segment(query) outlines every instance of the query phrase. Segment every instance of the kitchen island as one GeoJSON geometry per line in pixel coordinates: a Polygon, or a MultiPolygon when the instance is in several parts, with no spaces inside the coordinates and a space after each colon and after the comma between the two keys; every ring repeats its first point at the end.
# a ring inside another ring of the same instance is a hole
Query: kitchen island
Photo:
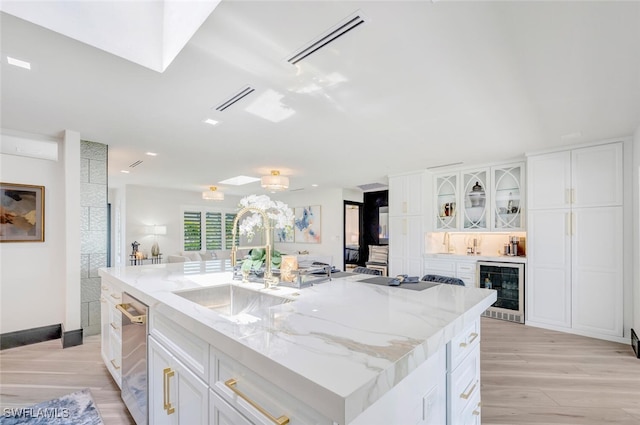
{"type": "MultiPolygon", "coordinates": [[[[128,293],[149,306],[149,423],[162,423],[161,419],[187,415],[182,423],[288,423],[368,424],[375,423],[445,423],[458,423],[457,416],[469,412],[479,418],[479,354],[475,354],[479,341],[479,315],[496,300],[495,291],[441,284],[420,291],[361,282],[371,275],[350,275],[302,289],[280,287],[265,289],[262,284],[233,282],[231,272],[209,272],[222,266],[213,262],[203,262],[198,265],[183,263],[101,269],[103,290],[128,293]],[[253,307],[239,312],[217,310],[195,301],[193,289],[230,284],[286,300],[268,307],[254,303],[253,307]]],[[[107,366],[115,362],[105,358],[107,366]]]]}

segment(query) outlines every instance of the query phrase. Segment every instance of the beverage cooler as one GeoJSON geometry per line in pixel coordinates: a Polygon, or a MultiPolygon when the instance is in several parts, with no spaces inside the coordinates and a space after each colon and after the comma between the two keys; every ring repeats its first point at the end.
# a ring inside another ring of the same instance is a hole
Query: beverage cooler
{"type": "Polygon", "coordinates": [[[497,301],[483,313],[483,316],[520,323],[524,323],[524,264],[520,263],[500,262],[477,262],[476,280],[481,288],[493,289],[497,291],[497,301]]]}

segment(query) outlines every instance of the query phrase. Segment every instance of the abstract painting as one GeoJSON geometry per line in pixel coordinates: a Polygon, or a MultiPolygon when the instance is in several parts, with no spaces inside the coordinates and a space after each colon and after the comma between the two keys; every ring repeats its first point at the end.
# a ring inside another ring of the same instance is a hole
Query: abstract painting
{"type": "Polygon", "coordinates": [[[35,186],[19,184],[4,183],[0,183],[0,242],[44,242],[44,186],[35,186]]]}
{"type": "Polygon", "coordinates": [[[294,222],[293,219],[288,226],[284,228],[274,228],[275,236],[274,241],[280,243],[294,243],[294,222]]]}
{"type": "Polygon", "coordinates": [[[298,243],[321,243],[321,237],[320,231],[321,227],[321,208],[318,204],[313,206],[297,207],[294,210],[294,220],[295,242],[298,243]]]}

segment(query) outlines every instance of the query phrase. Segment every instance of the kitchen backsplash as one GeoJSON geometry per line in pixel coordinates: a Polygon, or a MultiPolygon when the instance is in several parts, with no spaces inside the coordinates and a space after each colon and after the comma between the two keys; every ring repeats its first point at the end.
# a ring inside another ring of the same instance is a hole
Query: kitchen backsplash
{"type": "MultiPolygon", "coordinates": [[[[504,246],[509,243],[509,236],[516,236],[520,238],[519,249],[526,253],[526,232],[512,232],[508,233],[482,232],[465,233],[453,232],[448,232],[451,250],[458,255],[467,255],[467,247],[473,246],[474,238],[476,241],[477,249],[479,255],[488,256],[499,256],[504,255],[504,246]]],[[[425,247],[426,253],[432,254],[439,253],[443,253],[447,251],[446,242],[446,232],[428,232],[425,237],[425,247]]]]}

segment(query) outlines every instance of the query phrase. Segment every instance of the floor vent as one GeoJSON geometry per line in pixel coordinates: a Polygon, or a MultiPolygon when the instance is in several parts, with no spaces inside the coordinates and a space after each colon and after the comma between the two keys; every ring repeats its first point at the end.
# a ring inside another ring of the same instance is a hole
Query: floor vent
{"type": "Polygon", "coordinates": [[[489,309],[482,313],[482,317],[487,317],[502,320],[518,323],[524,323],[523,317],[519,314],[515,314],[499,312],[491,309],[489,309]]]}
{"type": "Polygon", "coordinates": [[[130,168],[134,168],[141,164],[143,161],[141,160],[137,160],[139,161],[136,161],[129,165],[130,168]]]}
{"type": "Polygon", "coordinates": [[[246,86],[239,91],[235,94],[225,101],[220,104],[214,109],[221,112],[228,108],[242,99],[248,95],[255,91],[255,89],[249,86],[246,86]]]}
{"type": "Polygon", "coordinates": [[[361,14],[356,13],[330,29],[318,38],[310,42],[304,47],[300,49],[286,59],[288,62],[294,65],[345,34],[365,22],[364,18],[361,14]]]}

